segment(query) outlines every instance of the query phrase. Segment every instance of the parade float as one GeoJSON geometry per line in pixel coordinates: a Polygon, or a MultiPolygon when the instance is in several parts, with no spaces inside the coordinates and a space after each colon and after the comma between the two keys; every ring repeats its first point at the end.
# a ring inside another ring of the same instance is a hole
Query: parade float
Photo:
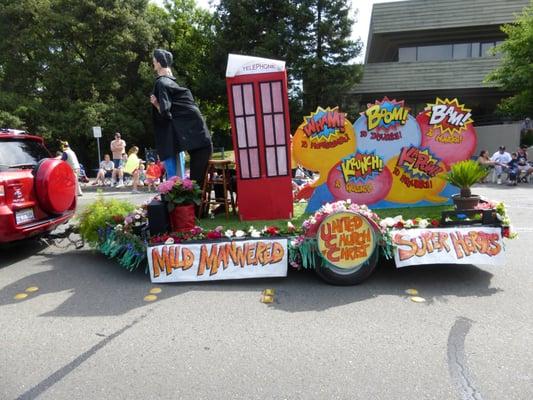
{"type": "Polygon", "coordinates": [[[385,98],[369,105],[352,124],[338,107],[320,107],[305,118],[292,137],[290,136],[285,65],[280,61],[230,55],[227,72],[227,86],[238,192],[237,203],[239,219],[223,221],[220,226],[203,228],[210,221],[190,220],[183,226],[173,210],[184,207],[192,208],[200,200],[196,183],[175,177],[161,185],[159,196],[139,207],[117,203],[109,205],[101,198],[82,214],[80,228],[91,245],[129,270],[144,268],[153,282],[185,282],[286,276],[289,267],[313,271],[326,282],[339,285],[357,284],[368,278],[382,259],[394,259],[397,268],[425,264],[503,264],[505,253],[503,238],[514,237],[504,206],[479,197],[465,207],[452,207],[453,197],[472,197],[469,188],[486,172],[470,160],[476,148],[476,135],[471,111],[457,99],[436,99],[414,118],[403,100],[385,98]],[[291,185],[291,161],[315,173],[315,180],[299,188],[294,197],[291,185]],[[389,208],[410,211],[440,206],[440,216],[429,218],[422,212],[416,217],[405,218],[401,215],[380,217],[389,208]],[[292,204],[305,204],[305,215],[296,215],[292,204]],[[242,228],[242,221],[249,221],[248,228],[242,228]],[[275,220],[266,224],[256,220],[275,220]]]}

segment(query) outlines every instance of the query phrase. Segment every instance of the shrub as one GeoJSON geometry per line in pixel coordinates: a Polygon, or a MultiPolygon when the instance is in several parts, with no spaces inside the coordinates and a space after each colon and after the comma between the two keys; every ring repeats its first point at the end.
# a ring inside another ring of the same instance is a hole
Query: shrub
{"type": "Polygon", "coordinates": [[[127,201],[115,200],[106,200],[100,197],[96,201],[89,205],[81,214],[79,218],[79,231],[84,240],[94,247],[98,244],[99,237],[98,234],[98,228],[105,229],[108,224],[115,225],[122,222],[126,216],[136,208],[133,204],[127,201]]]}

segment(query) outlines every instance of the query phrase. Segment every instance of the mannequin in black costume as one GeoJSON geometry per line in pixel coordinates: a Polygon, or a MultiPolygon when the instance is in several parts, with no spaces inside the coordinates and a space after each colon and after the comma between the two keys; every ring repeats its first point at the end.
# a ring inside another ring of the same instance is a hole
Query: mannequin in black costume
{"type": "Polygon", "coordinates": [[[172,54],[166,50],[156,49],[153,54],[153,67],[158,76],[155,81],[153,93],[150,97],[150,101],[153,107],[153,118],[156,148],[160,157],[164,161],[168,176],[176,175],[176,154],[181,151],[188,151],[190,158],[190,178],[202,186],[207,165],[212,153],[212,144],[210,134],[203,117],[199,110],[189,89],[179,86],[175,81],[170,68],[173,60],[172,54]]]}

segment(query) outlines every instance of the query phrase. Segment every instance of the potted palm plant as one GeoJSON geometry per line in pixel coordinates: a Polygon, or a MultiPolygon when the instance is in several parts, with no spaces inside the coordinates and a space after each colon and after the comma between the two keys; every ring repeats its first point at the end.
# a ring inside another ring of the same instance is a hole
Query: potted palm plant
{"type": "Polygon", "coordinates": [[[461,192],[457,195],[452,196],[456,209],[461,210],[472,209],[479,203],[480,197],[471,193],[471,186],[480,181],[488,174],[488,170],[476,161],[470,160],[466,160],[455,163],[447,173],[443,177],[447,182],[459,188],[461,192]]]}

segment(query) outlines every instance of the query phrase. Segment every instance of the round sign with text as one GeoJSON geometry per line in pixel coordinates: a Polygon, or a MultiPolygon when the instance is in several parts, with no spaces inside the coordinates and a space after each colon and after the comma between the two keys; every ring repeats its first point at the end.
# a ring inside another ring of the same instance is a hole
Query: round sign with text
{"type": "Polygon", "coordinates": [[[360,214],[353,212],[344,211],[329,215],[321,223],[317,233],[317,238],[318,248],[321,256],[330,268],[333,267],[341,270],[353,272],[368,261],[373,254],[377,245],[377,241],[374,228],[367,218],[360,214]]]}

